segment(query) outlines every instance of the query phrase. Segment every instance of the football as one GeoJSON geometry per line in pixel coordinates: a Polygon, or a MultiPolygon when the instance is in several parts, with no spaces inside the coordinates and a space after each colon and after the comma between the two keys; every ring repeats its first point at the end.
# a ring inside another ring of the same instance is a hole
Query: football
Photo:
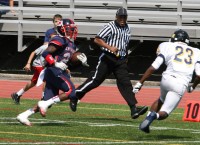
{"type": "Polygon", "coordinates": [[[73,52],[71,59],[69,60],[73,63],[71,64],[77,64],[81,63],[77,57],[77,56],[81,54],[81,52],[75,52],[74,54],[73,52]]]}

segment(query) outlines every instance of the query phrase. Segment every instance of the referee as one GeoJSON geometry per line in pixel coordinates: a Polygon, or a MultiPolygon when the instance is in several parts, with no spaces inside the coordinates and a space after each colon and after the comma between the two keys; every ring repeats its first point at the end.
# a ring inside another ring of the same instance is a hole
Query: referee
{"type": "MultiPolygon", "coordinates": [[[[146,106],[140,108],[136,107],[136,105],[137,101],[133,92],[132,91],[133,88],[129,77],[127,62],[127,46],[128,46],[131,34],[130,33],[130,29],[126,22],[127,22],[127,10],[124,8],[119,8],[116,13],[116,20],[110,22],[106,25],[100,31],[95,38],[94,42],[100,46],[102,50],[102,54],[100,55],[98,64],[97,64],[95,73],[92,77],[88,78],[85,82],[76,89],[76,94],[79,99],[82,99],[85,94],[91,90],[97,87],[105,80],[107,76],[113,73],[116,79],[117,85],[118,88],[121,94],[126,101],[130,108],[131,112],[131,117],[134,119],[138,118],[141,115],[145,113],[148,109],[146,106]]],[[[77,105],[76,101],[75,103],[70,105],[77,105]]],[[[71,111],[75,111],[77,110],[73,110],[71,111]]]]}

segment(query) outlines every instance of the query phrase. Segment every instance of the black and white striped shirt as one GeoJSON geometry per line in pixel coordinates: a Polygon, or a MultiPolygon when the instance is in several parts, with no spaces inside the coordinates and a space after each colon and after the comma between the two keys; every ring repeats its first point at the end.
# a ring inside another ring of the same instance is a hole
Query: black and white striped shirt
{"type": "MultiPolygon", "coordinates": [[[[127,48],[130,38],[131,34],[130,33],[130,28],[126,23],[126,26],[124,27],[120,27],[115,21],[111,21],[106,25],[104,27],[97,35],[97,37],[99,37],[103,39],[108,45],[118,48],[119,57],[120,56],[126,56],[127,54],[127,48]]],[[[106,48],[104,48],[102,47],[103,50],[108,51],[110,51],[106,48]]]]}

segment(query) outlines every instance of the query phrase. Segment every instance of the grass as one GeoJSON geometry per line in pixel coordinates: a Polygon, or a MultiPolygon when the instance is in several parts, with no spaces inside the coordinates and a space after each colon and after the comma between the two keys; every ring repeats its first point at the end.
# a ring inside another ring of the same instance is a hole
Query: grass
{"type": "Polygon", "coordinates": [[[68,102],[64,102],[53,106],[52,108],[48,110],[46,118],[42,118],[39,113],[30,117],[30,121],[34,124],[31,128],[20,124],[14,119],[18,114],[32,107],[38,100],[28,100],[22,99],[21,105],[14,105],[11,99],[1,99],[0,100],[0,140],[0,144],[171,144],[200,144],[199,133],[200,135],[200,125],[196,122],[186,122],[182,121],[183,109],[176,109],[172,114],[172,115],[165,120],[161,121],[154,121],[151,127],[151,134],[145,134],[137,128],[145,116],[142,116],[136,120],[130,119],[130,112],[127,105],[90,104],[81,102],[78,106],[78,110],[75,113],[70,110],[68,102]]]}

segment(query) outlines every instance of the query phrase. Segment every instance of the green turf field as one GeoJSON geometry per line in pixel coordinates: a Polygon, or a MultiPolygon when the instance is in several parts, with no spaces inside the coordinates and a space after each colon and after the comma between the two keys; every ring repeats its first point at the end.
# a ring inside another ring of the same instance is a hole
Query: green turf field
{"type": "Polygon", "coordinates": [[[1,121],[0,130],[0,144],[168,144],[172,145],[189,144],[200,144],[199,133],[200,135],[200,124],[196,122],[182,122],[183,109],[176,109],[169,118],[163,121],[156,121],[151,125],[151,134],[145,134],[138,129],[139,124],[143,120],[145,116],[140,116],[140,118],[135,120],[130,118],[130,112],[127,105],[90,104],[80,102],[77,112],[72,112],[69,108],[68,102],[54,105],[51,109],[48,110],[46,118],[42,118],[39,113],[31,117],[30,120],[33,124],[33,126],[29,127],[22,125],[15,120],[15,116],[33,106],[38,101],[34,100],[28,100],[22,99],[21,105],[14,105],[11,99],[0,99],[0,123],[1,121]]]}

